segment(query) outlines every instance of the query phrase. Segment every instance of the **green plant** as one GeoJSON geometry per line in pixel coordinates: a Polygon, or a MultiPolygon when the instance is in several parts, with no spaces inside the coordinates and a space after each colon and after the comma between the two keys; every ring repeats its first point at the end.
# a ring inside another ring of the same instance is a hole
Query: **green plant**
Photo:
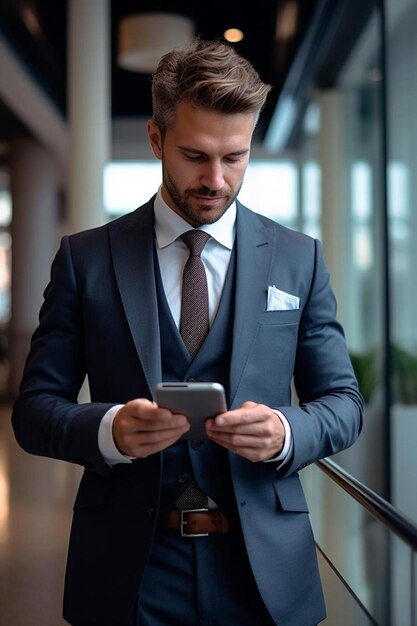
{"type": "Polygon", "coordinates": [[[350,356],[351,361],[358,383],[360,391],[367,405],[370,401],[372,396],[377,386],[378,380],[377,357],[375,349],[371,349],[364,353],[356,354],[351,353],[350,356]]]}
{"type": "Polygon", "coordinates": [[[401,404],[413,405],[417,404],[417,354],[404,349],[404,348],[393,345],[392,349],[393,375],[393,380],[394,402],[401,404]]]}

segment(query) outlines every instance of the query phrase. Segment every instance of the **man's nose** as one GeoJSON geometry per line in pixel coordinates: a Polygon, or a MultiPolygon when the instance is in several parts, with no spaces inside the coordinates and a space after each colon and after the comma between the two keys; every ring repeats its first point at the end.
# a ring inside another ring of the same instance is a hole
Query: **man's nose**
{"type": "Polygon", "coordinates": [[[204,169],[202,173],[200,181],[203,186],[208,187],[212,191],[217,191],[223,188],[224,182],[223,171],[220,163],[213,162],[205,164],[204,169]]]}

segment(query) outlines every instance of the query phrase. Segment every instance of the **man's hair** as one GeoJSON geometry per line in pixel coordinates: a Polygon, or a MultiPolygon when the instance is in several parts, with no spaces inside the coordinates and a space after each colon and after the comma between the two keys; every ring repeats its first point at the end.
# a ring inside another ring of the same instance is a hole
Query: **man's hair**
{"type": "Polygon", "coordinates": [[[271,86],[263,83],[253,66],[230,46],[219,41],[204,41],[196,36],[192,41],[181,48],[171,51],[163,56],[152,78],[153,119],[163,137],[167,129],[173,122],[177,105],[183,100],[196,106],[226,114],[241,113],[253,113],[256,121],[264,105],[271,86]]]}

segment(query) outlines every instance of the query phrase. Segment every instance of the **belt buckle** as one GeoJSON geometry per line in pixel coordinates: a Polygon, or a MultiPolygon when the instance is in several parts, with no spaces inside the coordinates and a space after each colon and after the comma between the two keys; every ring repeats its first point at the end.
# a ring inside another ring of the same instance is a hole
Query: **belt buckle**
{"type": "Polygon", "coordinates": [[[189,523],[184,519],[184,515],[187,513],[208,512],[208,508],[198,508],[200,509],[180,510],[180,532],[182,537],[192,538],[199,537],[204,537],[209,536],[209,533],[186,533],[184,526],[189,523]]]}

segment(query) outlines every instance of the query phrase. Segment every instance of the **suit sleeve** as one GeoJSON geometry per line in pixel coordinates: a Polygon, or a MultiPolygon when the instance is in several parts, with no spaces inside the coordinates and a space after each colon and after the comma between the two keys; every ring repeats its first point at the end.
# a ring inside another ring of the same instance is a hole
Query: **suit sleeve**
{"type": "Polygon", "coordinates": [[[315,265],[309,295],[303,312],[299,330],[297,350],[294,371],[294,381],[300,406],[278,407],[285,415],[290,424],[293,437],[293,460],[287,467],[287,473],[292,473],[319,459],[336,453],[352,445],[358,436],[362,426],[363,399],[358,389],[347,348],[343,331],[336,318],[336,301],[330,285],[329,271],[324,263],[321,244],[315,241],[315,265]]]}
{"type": "Polygon", "coordinates": [[[44,302],[41,309],[39,325],[33,336],[21,383],[19,395],[13,407],[12,421],[17,441],[26,451],[35,454],[73,462],[107,475],[108,469],[98,449],[98,429],[102,417],[112,405],[105,403],[77,404],[77,397],[86,374],[81,300],[76,281],[70,250],[69,239],[65,237],[52,265],[51,280],[44,293],[44,302]]]}

